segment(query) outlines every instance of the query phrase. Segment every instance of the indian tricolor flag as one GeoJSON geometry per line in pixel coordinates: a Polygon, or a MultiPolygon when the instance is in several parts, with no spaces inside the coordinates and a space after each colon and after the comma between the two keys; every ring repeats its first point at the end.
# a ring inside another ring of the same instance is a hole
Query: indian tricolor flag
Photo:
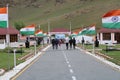
{"type": "Polygon", "coordinates": [[[72,37],[77,36],[78,32],[73,32],[71,35],[72,37]]]}
{"type": "Polygon", "coordinates": [[[96,32],[95,25],[92,25],[92,26],[85,28],[80,31],[78,35],[92,35],[96,34],[96,32]]]}
{"type": "Polygon", "coordinates": [[[37,30],[35,33],[35,35],[39,37],[43,37],[44,35],[42,30],[37,30]]]}
{"type": "Polygon", "coordinates": [[[33,25],[30,25],[26,27],[20,29],[20,33],[23,35],[34,35],[35,31],[35,24],[31,24],[33,25]]]}
{"type": "Polygon", "coordinates": [[[44,33],[44,36],[47,36],[47,33],[44,33]]]}
{"type": "Polygon", "coordinates": [[[106,28],[117,28],[115,29],[120,28],[120,9],[117,10],[113,10],[105,14],[102,19],[102,26],[106,28]]]}
{"type": "Polygon", "coordinates": [[[81,34],[84,29],[81,29],[79,30],[77,35],[80,36],[78,35],[83,35],[81,34]]]}
{"type": "Polygon", "coordinates": [[[93,25],[91,26],[86,30],[86,34],[91,35],[97,34],[96,33],[95,25],[93,25]]]}
{"type": "Polygon", "coordinates": [[[82,28],[84,29],[80,30],[78,35],[85,35],[87,30],[87,28],[82,28]]]}
{"type": "Polygon", "coordinates": [[[8,12],[7,7],[2,7],[4,8],[0,8],[0,28],[7,28],[8,27],[7,22],[8,24],[8,12]]]}

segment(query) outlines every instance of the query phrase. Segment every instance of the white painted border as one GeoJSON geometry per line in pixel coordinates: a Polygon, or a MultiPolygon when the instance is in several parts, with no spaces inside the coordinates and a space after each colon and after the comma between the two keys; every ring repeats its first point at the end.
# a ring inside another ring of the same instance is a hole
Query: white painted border
{"type": "Polygon", "coordinates": [[[120,66],[115,64],[115,63],[109,61],[104,58],[99,56],[95,54],[93,54],[84,50],[79,48],[78,46],[77,49],[79,49],[87,54],[91,55],[92,56],[105,63],[106,64],[107,64],[111,66],[119,71],[120,71],[120,66]]]}
{"type": "MultiPolygon", "coordinates": [[[[9,80],[22,70],[24,68],[28,65],[34,60],[42,54],[42,52],[37,52],[39,53],[35,55],[35,56],[28,60],[16,66],[15,69],[11,70],[8,72],[7,72],[2,76],[0,76],[0,80],[9,80]]],[[[42,51],[46,51],[51,45],[48,45],[46,48],[42,49],[42,51]]]]}

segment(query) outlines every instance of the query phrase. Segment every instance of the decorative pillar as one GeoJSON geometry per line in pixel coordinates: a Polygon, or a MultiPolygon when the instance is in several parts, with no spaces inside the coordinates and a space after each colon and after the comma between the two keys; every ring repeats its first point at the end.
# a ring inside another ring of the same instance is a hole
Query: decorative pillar
{"type": "Polygon", "coordinates": [[[17,34],[17,42],[21,41],[20,40],[20,34],[17,34]]]}
{"type": "Polygon", "coordinates": [[[103,40],[103,33],[100,33],[100,41],[102,44],[103,40]]]}
{"type": "Polygon", "coordinates": [[[6,34],[6,42],[9,46],[10,40],[10,35],[8,34],[6,34]]]}
{"type": "Polygon", "coordinates": [[[115,33],[111,33],[111,40],[113,44],[115,40],[115,33]]]}

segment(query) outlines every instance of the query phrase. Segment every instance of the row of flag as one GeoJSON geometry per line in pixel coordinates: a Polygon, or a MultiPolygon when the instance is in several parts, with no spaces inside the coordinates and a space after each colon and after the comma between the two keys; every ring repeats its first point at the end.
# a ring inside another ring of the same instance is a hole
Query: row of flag
{"type": "Polygon", "coordinates": [[[34,24],[32,24],[30,25],[20,29],[20,33],[23,35],[33,35],[41,37],[47,36],[47,33],[43,33],[43,31],[41,30],[36,30],[35,32],[35,29],[36,25],[34,24]]]}
{"type": "Polygon", "coordinates": [[[91,35],[92,35],[96,34],[96,30],[95,25],[92,25],[92,26],[82,29],[79,33],[79,35],[88,35],[86,34],[91,35]]]}
{"type": "MultiPolygon", "coordinates": [[[[120,29],[120,9],[116,10],[114,10],[107,12],[104,16],[103,14],[102,21],[102,26],[106,28],[111,28],[120,29]]],[[[8,28],[8,7],[2,7],[4,8],[0,8],[0,28],[8,28]]],[[[38,33],[36,32],[35,31],[35,25],[33,25],[35,24],[31,25],[21,29],[20,32],[22,34],[27,35],[31,35],[35,33],[36,34],[38,33]]],[[[96,34],[95,28],[95,24],[94,26],[82,29],[83,30],[79,32],[78,35],[92,34],[96,34]]],[[[43,32],[42,31],[38,31],[39,34],[43,32]]],[[[74,36],[74,33],[73,34],[74,36]]]]}
{"type": "MultiPolygon", "coordinates": [[[[105,28],[118,29],[120,29],[120,9],[116,9],[118,10],[113,10],[108,12],[103,15],[102,20],[102,26],[105,28]]],[[[78,32],[74,32],[71,34],[72,36],[81,35],[92,35],[96,34],[96,32],[95,25],[94,25],[90,27],[88,27],[83,29],[78,32]]]]}
{"type": "MultiPolygon", "coordinates": [[[[34,35],[35,34],[37,36],[44,37],[42,36],[47,36],[47,33],[43,33],[43,31],[41,30],[36,30],[35,32],[35,24],[31,24],[33,25],[30,25],[26,27],[20,29],[20,33],[23,35],[34,35]]],[[[78,35],[95,35],[96,33],[95,25],[92,25],[92,26],[85,28],[81,30],[77,33],[73,32],[71,35],[73,36],[78,35]]]]}
{"type": "Polygon", "coordinates": [[[73,32],[71,35],[71,36],[75,36],[86,35],[96,35],[96,26],[94,25],[90,25],[92,26],[81,29],[77,32],[73,32]]]}
{"type": "MultiPolygon", "coordinates": [[[[33,25],[30,25],[24,28],[21,28],[20,33],[23,35],[34,35],[35,34],[37,36],[44,37],[42,36],[47,36],[47,34],[45,32],[44,34],[42,30],[39,30],[35,32],[35,24],[31,24],[33,25]]],[[[8,7],[2,7],[4,8],[0,8],[0,28],[8,28],[8,7]]]]}

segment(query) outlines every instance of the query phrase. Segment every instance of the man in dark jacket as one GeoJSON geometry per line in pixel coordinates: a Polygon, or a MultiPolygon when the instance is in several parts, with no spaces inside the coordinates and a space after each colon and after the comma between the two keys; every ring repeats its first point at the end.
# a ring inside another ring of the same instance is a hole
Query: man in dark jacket
{"type": "Polygon", "coordinates": [[[56,49],[58,49],[58,45],[59,41],[56,37],[55,42],[56,49]]]}
{"type": "Polygon", "coordinates": [[[72,48],[73,41],[71,37],[69,41],[70,47],[71,50],[72,48]]]}
{"type": "Polygon", "coordinates": [[[73,41],[73,47],[75,50],[76,42],[76,41],[74,37],[72,41],[73,41]]]}
{"type": "Polygon", "coordinates": [[[53,38],[51,42],[52,43],[52,47],[54,50],[55,43],[55,39],[53,38]]]}

